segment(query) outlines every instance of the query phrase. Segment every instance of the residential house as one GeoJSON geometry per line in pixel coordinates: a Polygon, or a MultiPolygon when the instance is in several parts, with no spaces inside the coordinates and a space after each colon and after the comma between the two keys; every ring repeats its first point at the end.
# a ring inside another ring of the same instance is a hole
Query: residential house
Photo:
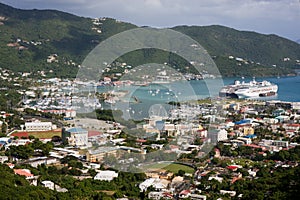
{"type": "Polygon", "coordinates": [[[118,173],[114,172],[116,171],[104,170],[100,170],[96,175],[94,178],[94,180],[106,181],[110,181],[113,180],[113,179],[118,177],[118,173]]]}

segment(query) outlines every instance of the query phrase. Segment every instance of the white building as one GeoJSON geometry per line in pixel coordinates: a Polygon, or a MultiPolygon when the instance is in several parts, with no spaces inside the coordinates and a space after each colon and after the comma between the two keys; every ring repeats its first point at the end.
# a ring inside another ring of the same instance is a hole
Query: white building
{"type": "Polygon", "coordinates": [[[94,180],[106,181],[110,181],[113,180],[113,179],[118,177],[118,173],[114,172],[116,171],[105,170],[101,170],[99,173],[98,172],[94,178],[94,180]]]}
{"type": "Polygon", "coordinates": [[[228,134],[226,130],[224,129],[222,129],[218,131],[217,135],[217,139],[218,143],[219,141],[223,141],[228,139],[227,136],[228,134]]]}
{"type": "Polygon", "coordinates": [[[54,125],[52,125],[52,122],[44,122],[36,121],[34,122],[25,122],[25,127],[26,131],[47,131],[52,130],[58,128],[54,125]]]}
{"type": "Polygon", "coordinates": [[[2,163],[2,164],[6,161],[8,161],[8,157],[6,156],[0,156],[0,163],[2,163]]]}
{"type": "Polygon", "coordinates": [[[54,182],[50,181],[43,181],[41,182],[43,186],[52,190],[54,190],[54,186],[55,186],[54,182]]]}
{"type": "Polygon", "coordinates": [[[74,146],[87,146],[88,144],[88,131],[84,129],[80,128],[71,128],[65,131],[67,132],[63,133],[65,134],[68,141],[69,145],[74,146]]]}
{"type": "Polygon", "coordinates": [[[146,191],[148,187],[152,186],[157,190],[162,191],[162,190],[167,188],[170,182],[170,181],[164,179],[154,178],[151,178],[147,179],[143,182],[139,184],[140,191],[146,191]]]}

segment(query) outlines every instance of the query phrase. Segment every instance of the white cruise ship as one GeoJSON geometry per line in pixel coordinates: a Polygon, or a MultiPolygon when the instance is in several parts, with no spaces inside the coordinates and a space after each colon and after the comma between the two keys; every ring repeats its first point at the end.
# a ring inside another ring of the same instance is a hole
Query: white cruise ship
{"type": "Polygon", "coordinates": [[[255,79],[254,79],[248,83],[237,81],[232,85],[229,85],[225,86],[220,90],[219,95],[221,97],[225,97],[238,98],[242,99],[243,98],[254,98],[270,96],[276,95],[278,90],[278,86],[277,85],[265,80],[260,82],[255,81],[255,79]]]}

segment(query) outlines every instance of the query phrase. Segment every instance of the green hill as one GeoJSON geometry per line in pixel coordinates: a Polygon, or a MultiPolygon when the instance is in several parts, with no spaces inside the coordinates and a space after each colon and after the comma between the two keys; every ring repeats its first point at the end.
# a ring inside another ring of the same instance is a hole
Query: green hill
{"type": "Polygon", "coordinates": [[[0,3],[0,15],[1,21],[0,29],[1,33],[0,44],[0,67],[10,69],[14,71],[36,72],[39,70],[49,71],[50,70],[54,71],[52,75],[63,76],[76,75],[78,68],[78,64],[80,64],[88,53],[98,44],[103,40],[110,36],[137,26],[127,23],[121,23],[109,18],[104,18],[99,21],[99,25],[94,25],[91,18],[85,18],[54,10],[22,10],[13,8],[0,3]],[[48,56],[56,53],[58,62],[47,63],[48,56]],[[96,31],[101,29],[101,34],[96,31]]]}
{"type": "Polygon", "coordinates": [[[205,47],[212,56],[224,57],[233,56],[242,58],[251,62],[251,61],[266,66],[288,67],[293,68],[300,56],[300,45],[293,41],[271,34],[272,35],[267,35],[246,31],[239,31],[228,27],[213,25],[215,26],[198,27],[200,26],[178,26],[173,29],[188,35],[200,43],[204,47],[205,47]],[[284,62],[284,58],[289,58],[289,59],[284,62]]]}
{"type": "MultiPolygon", "coordinates": [[[[63,12],[52,10],[23,10],[0,4],[0,67],[12,70],[16,72],[32,72],[32,75],[42,74],[38,71],[44,71],[47,76],[69,77],[73,77],[77,74],[78,67],[85,57],[94,47],[107,38],[117,33],[137,27],[133,24],[121,22],[110,18],[101,18],[97,20],[89,18],[80,17],[63,12]],[[47,61],[48,56],[53,56],[47,61]]],[[[296,65],[296,60],[300,60],[300,45],[295,42],[285,39],[275,35],[265,35],[253,32],[238,31],[234,29],[221,26],[179,26],[172,29],[179,31],[191,37],[200,43],[209,53],[213,57],[223,76],[256,76],[281,75],[293,73],[294,68],[299,67],[300,65],[296,65]],[[237,57],[244,61],[236,60],[237,57]],[[232,56],[230,60],[228,56],[232,56]]],[[[119,61],[128,63],[134,66],[150,62],[158,62],[162,63],[167,62],[180,68],[182,72],[186,72],[185,67],[190,64],[174,54],[153,49],[132,52],[121,57],[119,61]]]]}

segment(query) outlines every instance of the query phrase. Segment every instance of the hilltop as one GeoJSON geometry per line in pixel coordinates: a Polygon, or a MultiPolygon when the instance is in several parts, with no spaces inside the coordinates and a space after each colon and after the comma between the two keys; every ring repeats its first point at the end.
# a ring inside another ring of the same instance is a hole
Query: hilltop
{"type": "MultiPolygon", "coordinates": [[[[95,19],[80,17],[64,12],[53,10],[23,10],[0,4],[0,67],[18,72],[28,72],[37,75],[68,77],[73,77],[77,74],[78,67],[88,53],[103,40],[117,33],[137,27],[136,25],[119,21],[111,18],[99,18],[95,19]]],[[[289,40],[275,35],[266,35],[253,32],[239,31],[228,27],[213,25],[215,26],[181,26],[173,27],[174,30],[179,31],[191,37],[197,41],[205,48],[215,61],[223,76],[253,76],[284,75],[292,73],[296,67],[299,67],[300,53],[300,45],[295,42],[289,40]],[[238,70],[232,70],[238,68],[238,70]]],[[[175,55],[157,50],[152,49],[132,52],[118,60],[134,66],[152,61],[164,63],[167,62],[180,68],[182,72],[186,72],[185,67],[190,64],[175,55]]]]}

